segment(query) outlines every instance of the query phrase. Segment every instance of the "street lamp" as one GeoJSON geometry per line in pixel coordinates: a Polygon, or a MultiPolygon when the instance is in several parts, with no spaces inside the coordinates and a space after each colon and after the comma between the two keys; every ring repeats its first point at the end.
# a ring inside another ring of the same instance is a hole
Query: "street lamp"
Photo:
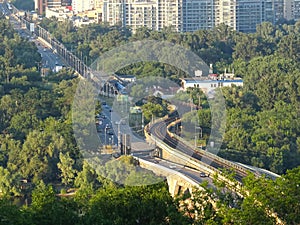
{"type": "Polygon", "coordinates": [[[202,128],[200,126],[196,126],[196,123],[195,126],[195,150],[197,147],[197,140],[198,136],[197,133],[197,129],[201,130],[200,131],[200,137],[202,140],[202,128]]]}
{"type": "Polygon", "coordinates": [[[120,150],[121,145],[121,135],[120,126],[124,120],[125,119],[128,117],[123,117],[125,118],[121,118],[118,122],[115,123],[118,125],[118,147],[120,151],[121,149],[120,150]]]}
{"type": "Polygon", "coordinates": [[[107,123],[104,129],[104,131],[105,135],[104,133],[105,137],[104,140],[104,144],[106,147],[106,135],[108,127],[108,125],[107,123]]]}

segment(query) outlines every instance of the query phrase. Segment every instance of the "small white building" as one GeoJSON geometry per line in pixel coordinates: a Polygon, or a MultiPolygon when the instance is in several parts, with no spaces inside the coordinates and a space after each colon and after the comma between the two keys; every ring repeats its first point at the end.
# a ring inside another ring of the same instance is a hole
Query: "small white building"
{"type": "Polygon", "coordinates": [[[189,88],[199,88],[205,93],[207,93],[214,89],[224,87],[239,86],[243,86],[243,81],[241,78],[225,79],[211,79],[202,77],[200,78],[182,78],[181,80],[181,84],[184,91],[185,91],[189,88]]]}
{"type": "Polygon", "coordinates": [[[136,81],[136,77],[133,75],[114,75],[118,78],[116,79],[119,79],[125,82],[132,83],[136,81]]]}
{"type": "Polygon", "coordinates": [[[72,17],[73,16],[73,12],[64,7],[58,8],[49,8],[47,7],[45,12],[45,16],[48,18],[54,17],[58,19],[58,21],[63,21],[67,19],[72,17]]]}

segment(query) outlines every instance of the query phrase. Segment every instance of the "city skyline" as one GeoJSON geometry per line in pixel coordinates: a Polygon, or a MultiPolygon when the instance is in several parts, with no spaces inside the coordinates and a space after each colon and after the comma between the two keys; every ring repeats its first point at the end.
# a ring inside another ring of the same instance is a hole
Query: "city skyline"
{"type": "Polygon", "coordinates": [[[43,14],[47,9],[57,9],[62,6],[66,6],[70,7],[74,15],[84,13],[82,12],[96,11],[97,18],[96,22],[104,22],[110,25],[119,25],[131,28],[133,32],[140,27],[146,27],[152,30],[161,30],[168,26],[173,30],[179,32],[192,32],[196,30],[206,30],[211,29],[221,24],[225,24],[235,30],[247,33],[256,32],[256,26],[264,22],[268,22],[275,24],[282,19],[291,20],[298,20],[300,17],[300,0],[176,0],[143,0],[139,1],[133,0],[72,0],[35,0],[35,8],[39,14],[43,14]]]}

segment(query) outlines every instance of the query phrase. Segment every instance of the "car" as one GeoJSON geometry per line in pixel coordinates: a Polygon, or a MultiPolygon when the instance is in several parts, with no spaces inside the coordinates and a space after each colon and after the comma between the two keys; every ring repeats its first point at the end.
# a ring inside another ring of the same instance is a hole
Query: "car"
{"type": "Polygon", "coordinates": [[[115,158],[119,158],[121,155],[118,153],[114,153],[112,156],[115,158]]]}
{"type": "Polygon", "coordinates": [[[169,165],[169,168],[174,169],[176,168],[176,165],[169,165]]]}
{"type": "Polygon", "coordinates": [[[45,48],[42,50],[45,52],[48,50],[45,48]]]}
{"type": "Polygon", "coordinates": [[[207,177],[207,174],[203,172],[200,172],[200,177],[207,177]]]}

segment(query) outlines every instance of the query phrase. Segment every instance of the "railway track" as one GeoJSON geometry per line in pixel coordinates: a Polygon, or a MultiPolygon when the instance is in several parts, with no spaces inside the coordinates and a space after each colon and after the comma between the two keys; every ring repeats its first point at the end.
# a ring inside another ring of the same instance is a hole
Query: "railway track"
{"type": "Polygon", "coordinates": [[[234,171],[235,175],[235,179],[242,182],[242,178],[246,177],[248,175],[248,171],[242,170],[235,168],[233,168],[229,162],[224,164],[224,160],[218,159],[218,157],[213,157],[208,154],[205,154],[200,151],[196,151],[190,146],[182,142],[175,138],[171,137],[167,131],[167,126],[171,123],[175,121],[175,117],[172,117],[153,124],[149,127],[149,133],[150,133],[156,137],[156,138],[161,140],[170,147],[176,149],[181,152],[192,157],[193,158],[202,162],[220,171],[225,170],[234,171]]]}

